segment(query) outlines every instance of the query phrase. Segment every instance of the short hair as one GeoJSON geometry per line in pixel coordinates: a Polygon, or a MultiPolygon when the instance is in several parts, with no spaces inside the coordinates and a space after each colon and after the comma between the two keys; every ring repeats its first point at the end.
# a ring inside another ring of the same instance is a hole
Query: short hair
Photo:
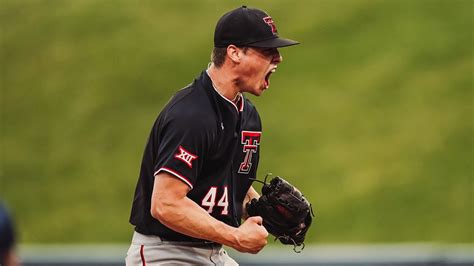
{"type": "Polygon", "coordinates": [[[212,50],[211,60],[214,65],[218,68],[219,68],[224,64],[226,55],[227,53],[227,47],[214,47],[213,52],[212,50]]]}
{"type": "MultiPolygon", "coordinates": [[[[218,68],[219,68],[224,64],[227,53],[227,47],[214,47],[214,48],[211,55],[211,60],[214,65],[218,68]]],[[[242,49],[244,53],[246,53],[248,49],[247,45],[243,47],[237,47],[242,49]]]]}

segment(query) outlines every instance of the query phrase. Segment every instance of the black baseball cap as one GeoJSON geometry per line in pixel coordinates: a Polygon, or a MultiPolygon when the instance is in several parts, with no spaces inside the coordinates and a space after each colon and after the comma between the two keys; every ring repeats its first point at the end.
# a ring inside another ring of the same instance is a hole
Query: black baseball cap
{"type": "Polygon", "coordinates": [[[299,44],[299,42],[292,40],[279,37],[274,21],[267,13],[261,10],[242,6],[227,13],[222,16],[217,23],[214,36],[214,47],[226,47],[229,45],[257,47],[268,48],[273,48],[284,47],[299,44]]]}

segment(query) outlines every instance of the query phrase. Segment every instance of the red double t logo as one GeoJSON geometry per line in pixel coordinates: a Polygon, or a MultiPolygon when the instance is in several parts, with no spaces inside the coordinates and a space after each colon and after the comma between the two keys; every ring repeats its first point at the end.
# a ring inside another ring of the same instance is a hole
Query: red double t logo
{"type": "Polygon", "coordinates": [[[248,174],[250,171],[252,167],[252,163],[251,163],[253,155],[253,154],[257,152],[258,147],[260,143],[261,132],[251,131],[242,131],[241,139],[241,143],[243,146],[243,151],[245,154],[244,160],[240,165],[238,172],[239,173],[244,174],[248,174]]]}
{"type": "Polygon", "coordinates": [[[274,22],[270,16],[268,16],[263,18],[263,21],[271,27],[272,31],[273,34],[277,34],[277,30],[276,26],[274,22]]]}

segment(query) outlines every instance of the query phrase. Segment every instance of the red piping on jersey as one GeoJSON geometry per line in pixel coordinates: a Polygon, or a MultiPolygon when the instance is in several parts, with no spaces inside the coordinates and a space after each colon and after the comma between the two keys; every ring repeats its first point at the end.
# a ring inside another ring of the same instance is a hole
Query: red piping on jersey
{"type": "Polygon", "coordinates": [[[239,111],[242,112],[244,107],[244,98],[242,94],[239,96],[241,97],[240,101],[241,105],[239,111]]]}
{"type": "Polygon", "coordinates": [[[184,182],[192,189],[193,189],[193,186],[191,182],[186,178],[176,172],[175,171],[168,168],[162,167],[154,173],[154,177],[155,176],[161,171],[165,171],[172,174],[180,179],[184,182]]]}
{"type": "MultiPolygon", "coordinates": [[[[244,98],[242,94],[241,92],[240,94],[240,99],[241,105],[239,109],[236,104],[232,101],[228,99],[219,92],[216,88],[212,82],[212,85],[214,89],[217,93],[219,95],[225,100],[233,105],[237,112],[242,112],[244,107],[244,98]]],[[[209,78],[211,77],[208,74],[209,78]]]]}
{"type": "Polygon", "coordinates": [[[142,266],[146,266],[146,262],[144,256],[144,245],[141,245],[140,252],[141,259],[142,263],[142,266]]]}

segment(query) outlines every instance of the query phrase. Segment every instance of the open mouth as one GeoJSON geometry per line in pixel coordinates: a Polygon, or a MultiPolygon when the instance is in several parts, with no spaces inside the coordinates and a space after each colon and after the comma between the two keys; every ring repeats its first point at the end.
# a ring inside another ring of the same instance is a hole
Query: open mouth
{"type": "Polygon", "coordinates": [[[270,84],[270,75],[275,72],[276,72],[276,68],[271,69],[266,75],[265,78],[265,88],[268,88],[270,84]]]}

